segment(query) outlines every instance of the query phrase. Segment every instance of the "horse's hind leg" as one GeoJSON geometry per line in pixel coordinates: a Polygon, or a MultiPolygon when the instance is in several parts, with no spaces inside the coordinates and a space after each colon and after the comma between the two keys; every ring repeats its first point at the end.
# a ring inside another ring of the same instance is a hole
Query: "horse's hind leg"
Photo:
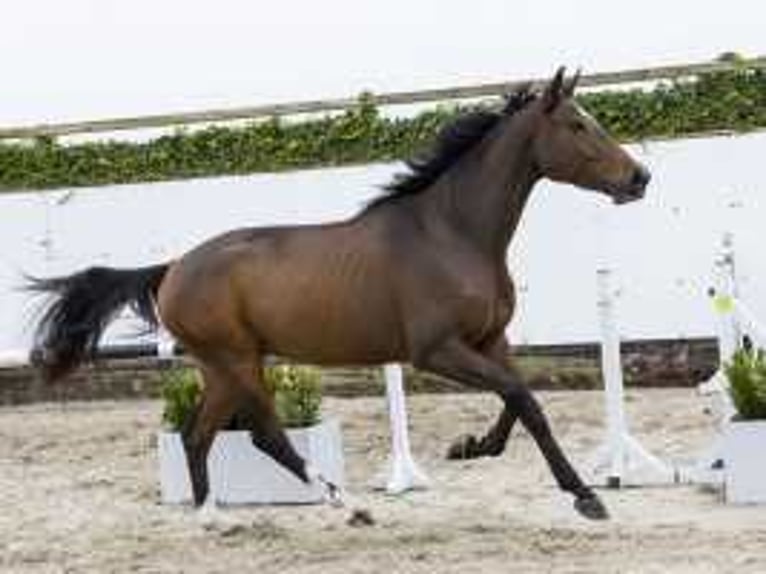
{"type": "Polygon", "coordinates": [[[276,414],[273,397],[263,384],[263,362],[259,359],[254,362],[253,367],[248,373],[242,372],[238,374],[237,383],[246,398],[246,406],[245,413],[240,422],[247,424],[254,445],[303,481],[308,483],[310,478],[307,472],[305,460],[297,453],[288,438],[276,414]]]}
{"type": "Polygon", "coordinates": [[[258,360],[250,377],[243,377],[238,381],[247,394],[247,415],[245,419],[250,427],[251,439],[254,445],[296,476],[306,483],[317,481],[327,489],[328,500],[338,501],[339,492],[336,486],[328,481],[308,465],[304,459],[296,452],[276,414],[273,398],[263,385],[263,375],[262,362],[258,360]]]}
{"type": "Polygon", "coordinates": [[[276,415],[272,397],[263,384],[262,361],[257,354],[226,353],[223,357],[200,359],[205,385],[201,402],[183,433],[195,504],[199,506],[205,501],[209,491],[207,467],[207,456],[217,431],[224,427],[238,409],[243,409],[246,416],[242,417],[250,427],[251,438],[254,445],[307,484],[316,479],[326,487],[331,500],[337,499],[337,488],[307,466],[306,462],[294,449],[276,415]]]}
{"type": "MultiPolygon", "coordinates": [[[[504,406],[497,420],[482,438],[477,438],[471,434],[464,435],[455,440],[448,449],[447,458],[451,460],[465,460],[489,456],[494,457],[501,455],[504,451],[512,429],[518,417],[517,412],[511,410],[504,406]]],[[[508,362],[510,348],[504,333],[492,344],[488,346],[484,355],[518,379],[519,377],[514,366],[508,362]]]]}
{"type": "Polygon", "coordinates": [[[207,457],[216,434],[232,416],[238,403],[239,391],[213,362],[201,361],[200,368],[204,381],[201,399],[181,431],[192,489],[194,506],[200,506],[209,495],[209,483],[207,467],[207,457]]]}

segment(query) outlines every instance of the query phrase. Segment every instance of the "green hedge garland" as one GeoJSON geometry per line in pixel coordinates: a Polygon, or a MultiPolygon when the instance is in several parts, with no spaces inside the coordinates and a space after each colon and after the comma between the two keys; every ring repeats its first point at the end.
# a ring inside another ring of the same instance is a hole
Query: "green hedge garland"
{"type": "MultiPolygon", "coordinates": [[[[362,95],[357,107],[339,115],[298,122],[275,119],[252,123],[243,127],[215,127],[189,132],[180,131],[143,143],[110,141],[62,145],[49,138],[42,138],[30,143],[0,143],[0,191],[98,185],[284,170],[390,161],[407,157],[427,144],[440,127],[465,108],[440,106],[410,118],[391,118],[381,115],[369,95],[362,95]]],[[[623,141],[662,137],[671,138],[713,130],[746,131],[766,127],[766,71],[744,67],[738,70],[704,75],[693,81],[666,83],[648,91],[635,90],[587,93],[577,98],[610,132],[623,141]]]]}

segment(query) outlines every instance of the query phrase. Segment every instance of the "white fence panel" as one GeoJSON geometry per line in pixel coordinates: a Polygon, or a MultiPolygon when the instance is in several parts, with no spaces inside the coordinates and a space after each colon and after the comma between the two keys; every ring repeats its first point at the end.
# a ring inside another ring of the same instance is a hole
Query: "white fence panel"
{"type": "MultiPolygon", "coordinates": [[[[629,338],[713,335],[714,329],[705,292],[711,281],[714,256],[725,229],[735,233],[742,297],[758,316],[766,316],[766,231],[766,171],[763,166],[766,133],[749,135],[649,143],[632,149],[648,163],[654,174],[647,198],[641,203],[615,208],[604,197],[545,182],[535,190],[508,258],[518,285],[520,305],[511,330],[516,343],[554,343],[597,340],[595,269],[607,259],[621,289],[620,308],[622,335],[629,338]]],[[[215,233],[238,226],[327,221],[348,216],[358,210],[400,166],[376,165],[357,167],[94,188],[0,195],[0,349],[18,349],[30,345],[28,325],[32,310],[28,294],[18,290],[25,273],[43,275],[67,273],[87,265],[135,266],[170,259],[215,233]]]]}

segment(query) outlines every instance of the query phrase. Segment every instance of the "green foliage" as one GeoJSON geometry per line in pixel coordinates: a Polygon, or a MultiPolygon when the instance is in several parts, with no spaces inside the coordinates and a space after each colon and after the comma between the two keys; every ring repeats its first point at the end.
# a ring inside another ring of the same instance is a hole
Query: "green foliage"
{"type": "MultiPolygon", "coordinates": [[[[423,147],[444,124],[466,108],[440,106],[409,118],[391,118],[380,115],[370,94],[363,94],[357,107],[342,114],[297,122],[275,118],[239,127],[213,127],[191,132],[180,131],[143,143],[108,141],[63,145],[50,138],[40,138],[30,144],[0,143],[0,191],[98,185],[287,170],[291,169],[390,161],[407,157],[423,147]]],[[[696,80],[661,84],[653,90],[609,91],[581,95],[578,99],[618,139],[627,140],[663,137],[671,138],[713,130],[745,131],[766,127],[766,71],[744,66],[736,70],[703,75],[696,80]]]]}
{"type": "Polygon", "coordinates": [[[265,379],[266,385],[274,393],[277,412],[280,419],[287,427],[295,428],[311,426],[318,423],[320,419],[321,393],[320,375],[318,370],[313,368],[289,365],[281,365],[266,369],[265,379]]]}
{"type": "MultiPolygon", "coordinates": [[[[290,365],[281,365],[265,369],[265,385],[274,395],[277,414],[284,425],[291,428],[312,426],[320,421],[321,394],[320,374],[317,369],[290,365]]],[[[162,420],[173,430],[180,430],[192,411],[200,397],[202,387],[197,370],[185,368],[166,371],[163,375],[162,394],[165,403],[162,420]]],[[[242,420],[248,420],[246,415],[242,420]]]]}
{"type": "Polygon", "coordinates": [[[745,420],[760,419],[766,419],[766,357],[762,349],[757,350],[738,349],[735,353],[731,362],[725,365],[725,372],[729,382],[731,396],[740,418],[745,420]]]}
{"type": "Polygon", "coordinates": [[[161,393],[164,400],[163,422],[174,430],[180,430],[189,416],[196,404],[200,395],[201,385],[197,370],[184,368],[163,371],[161,393]]]}

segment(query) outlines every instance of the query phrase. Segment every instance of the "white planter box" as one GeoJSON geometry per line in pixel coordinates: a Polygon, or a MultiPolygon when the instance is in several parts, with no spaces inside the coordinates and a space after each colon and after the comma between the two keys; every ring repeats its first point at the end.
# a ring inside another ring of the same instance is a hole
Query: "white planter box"
{"type": "MultiPolygon", "coordinates": [[[[210,485],[210,494],[216,502],[223,504],[293,504],[322,502],[325,492],[321,485],[307,485],[254,446],[250,440],[249,433],[245,431],[223,431],[218,433],[208,457],[208,470],[210,485]]],[[[330,420],[308,428],[288,430],[288,437],[298,452],[330,481],[342,487],[344,483],[344,472],[341,433],[338,421],[330,420]]],[[[185,454],[179,432],[161,432],[158,437],[159,477],[162,503],[174,504],[192,501],[191,489],[185,454]]]]}
{"type": "Polygon", "coordinates": [[[738,504],[755,503],[766,503],[766,421],[759,420],[755,421],[732,421],[725,425],[723,436],[723,446],[725,481],[725,496],[727,502],[738,504]]]}

